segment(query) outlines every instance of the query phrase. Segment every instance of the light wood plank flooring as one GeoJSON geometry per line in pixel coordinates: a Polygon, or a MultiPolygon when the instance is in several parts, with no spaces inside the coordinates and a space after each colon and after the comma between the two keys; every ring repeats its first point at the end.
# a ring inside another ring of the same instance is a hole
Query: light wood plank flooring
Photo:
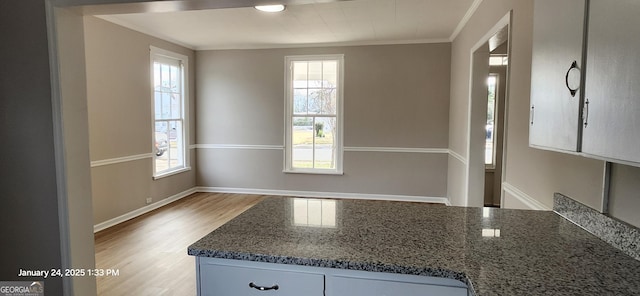
{"type": "Polygon", "coordinates": [[[255,195],[208,193],[196,193],[156,210],[99,232],[95,236],[96,268],[119,269],[119,276],[97,277],[98,295],[110,296],[131,295],[147,295],[162,296],[166,295],[187,296],[196,295],[195,259],[187,254],[187,247],[191,244],[262,200],[265,196],[255,195]]]}

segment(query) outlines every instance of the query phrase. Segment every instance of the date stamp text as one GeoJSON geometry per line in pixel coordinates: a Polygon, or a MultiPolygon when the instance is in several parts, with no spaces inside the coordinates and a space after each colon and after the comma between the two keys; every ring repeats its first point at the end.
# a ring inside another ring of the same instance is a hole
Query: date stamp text
{"type": "Polygon", "coordinates": [[[98,268],[88,269],[82,268],[62,269],[52,268],[54,269],[40,270],[32,270],[20,269],[17,276],[22,277],[41,277],[45,279],[49,277],[83,277],[87,276],[90,277],[109,277],[120,276],[120,269],[108,269],[98,268]]]}

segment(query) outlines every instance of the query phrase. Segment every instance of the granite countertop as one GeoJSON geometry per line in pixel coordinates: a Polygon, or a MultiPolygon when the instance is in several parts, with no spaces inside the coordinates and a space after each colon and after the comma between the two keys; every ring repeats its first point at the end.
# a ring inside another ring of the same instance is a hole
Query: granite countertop
{"type": "Polygon", "coordinates": [[[632,258],[553,212],[481,208],[450,207],[419,203],[354,200],[324,200],[272,197],[263,201],[195,243],[188,248],[188,255],[299,265],[424,275],[457,279],[469,285],[477,296],[496,295],[640,295],[640,262],[632,258]]]}

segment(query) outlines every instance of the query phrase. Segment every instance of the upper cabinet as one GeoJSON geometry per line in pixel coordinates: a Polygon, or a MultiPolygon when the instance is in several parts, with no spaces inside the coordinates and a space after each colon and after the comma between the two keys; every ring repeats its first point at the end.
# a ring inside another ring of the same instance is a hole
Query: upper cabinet
{"type": "Polygon", "coordinates": [[[587,54],[582,151],[586,154],[602,157],[616,161],[628,161],[640,164],[640,0],[618,0],[614,1],[592,0],[590,4],[587,54]]]}
{"type": "Polygon", "coordinates": [[[529,138],[531,146],[546,149],[569,151],[578,151],[580,145],[579,140],[581,92],[581,71],[583,64],[585,10],[586,6],[585,0],[536,0],[534,6],[534,24],[532,62],[531,100],[530,111],[530,131],[529,138]]]}
{"type": "Polygon", "coordinates": [[[534,12],[530,129],[530,146],[545,149],[576,152],[586,156],[634,165],[640,165],[640,0],[618,0],[614,1],[600,0],[572,0],[568,1],[536,0],[534,12]]]}

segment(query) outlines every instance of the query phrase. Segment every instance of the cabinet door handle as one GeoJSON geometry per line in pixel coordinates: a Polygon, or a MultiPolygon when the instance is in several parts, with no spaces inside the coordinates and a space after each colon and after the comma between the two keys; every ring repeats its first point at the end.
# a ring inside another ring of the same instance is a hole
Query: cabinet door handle
{"type": "Polygon", "coordinates": [[[533,125],[534,123],[535,109],[535,105],[533,105],[531,106],[530,117],[530,124],[533,125]]]}
{"type": "Polygon", "coordinates": [[[578,86],[577,88],[573,89],[569,86],[569,76],[570,72],[574,69],[580,70],[578,66],[577,61],[573,61],[565,76],[565,81],[567,89],[569,90],[572,97],[576,97],[575,96],[580,87],[578,86]]]}
{"type": "Polygon", "coordinates": [[[583,111],[583,122],[585,129],[588,125],[589,113],[589,101],[590,100],[586,99],[584,104],[583,111]]]}
{"type": "Polygon", "coordinates": [[[279,286],[277,284],[271,287],[267,287],[255,285],[252,281],[250,284],[249,282],[249,287],[262,291],[273,290],[278,290],[279,288],[279,286]]]}

